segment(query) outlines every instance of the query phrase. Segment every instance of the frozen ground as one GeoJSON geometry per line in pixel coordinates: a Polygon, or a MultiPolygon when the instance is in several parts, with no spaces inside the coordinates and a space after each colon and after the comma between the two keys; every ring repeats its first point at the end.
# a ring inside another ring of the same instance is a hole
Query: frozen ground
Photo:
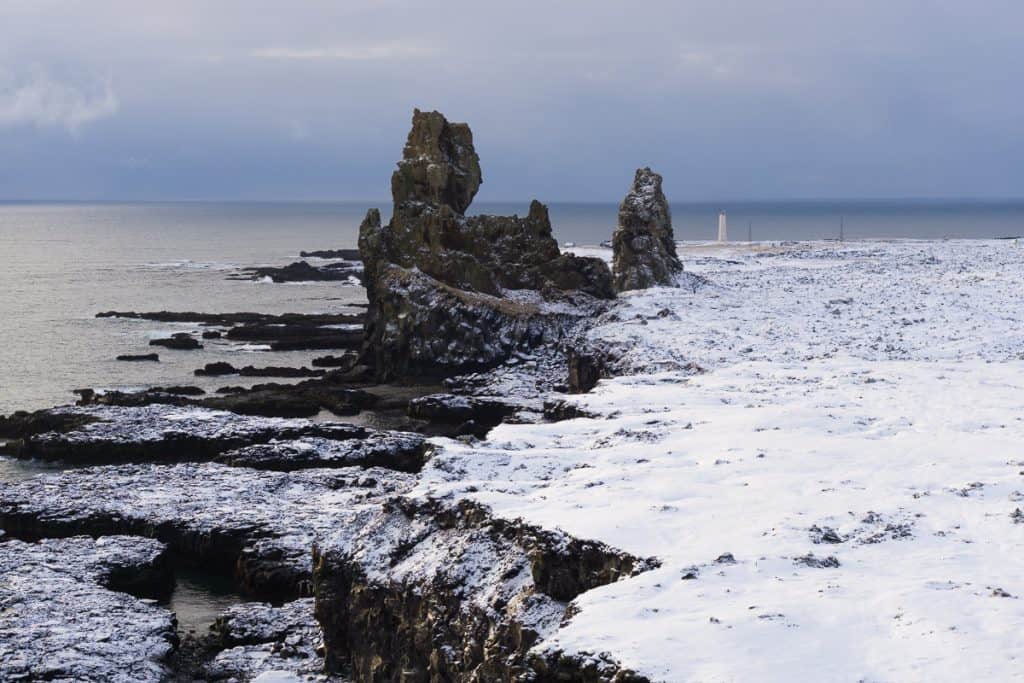
{"type": "Polygon", "coordinates": [[[686,269],[712,281],[702,288],[637,291],[591,331],[590,338],[615,352],[619,375],[576,401],[599,416],[557,423],[500,425],[485,444],[449,442],[424,471],[418,494],[462,494],[492,506],[496,512],[664,560],[662,568],[587,593],[576,600],[581,611],[539,647],[613,655],[624,665],[661,681],[825,681],[1008,680],[1024,676],[1021,630],[1024,623],[1024,478],[1024,250],[1009,240],[684,247],[686,269]]]}

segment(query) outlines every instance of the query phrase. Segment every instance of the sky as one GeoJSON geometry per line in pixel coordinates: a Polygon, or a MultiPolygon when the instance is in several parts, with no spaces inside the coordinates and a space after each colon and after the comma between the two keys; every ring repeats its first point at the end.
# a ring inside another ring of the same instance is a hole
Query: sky
{"type": "Polygon", "coordinates": [[[388,198],[390,173],[401,153],[413,108],[435,109],[471,125],[485,180],[477,200],[619,201],[638,166],[650,166],[665,176],[665,193],[673,200],[899,197],[1024,197],[1024,40],[1024,5],[1017,0],[867,0],[561,1],[420,0],[246,1],[3,0],[0,4],[0,199],[249,200],[359,200],[388,198]]]}

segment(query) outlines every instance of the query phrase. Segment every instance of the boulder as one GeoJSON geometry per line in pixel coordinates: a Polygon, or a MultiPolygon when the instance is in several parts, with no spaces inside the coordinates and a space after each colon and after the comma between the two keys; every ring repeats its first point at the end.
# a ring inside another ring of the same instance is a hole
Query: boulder
{"type": "Polygon", "coordinates": [[[632,187],[619,207],[618,224],[612,238],[614,284],[617,291],[641,289],[657,286],[673,286],[683,267],[677,255],[669,205],[662,191],[662,176],[645,167],[637,170],[632,187]]]}
{"type": "Polygon", "coordinates": [[[159,362],[159,355],[156,353],[150,353],[148,354],[124,354],[116,356],[116,360],[132,362],[144,361],[159,362]]]}
{"type": "Polygon", "coordinates": [[[193,336],[187,333],[177,333],[168,338],[153,339],[148,344],[152,346],[162,346],[170,349],[181,350],[192,350],[204,348],[193,336]]]}
{"type": "Polygon", "coordinates": [[[360,227],[359,247],[365,270],[364,278],[370,303],[366,323],[366,357],[381,379],[412,375],[445,375],[497,365],[518,349],[561,338],[570,320],[578,320],[592,313],[597,301],[613,297],[611,273],[603,261],[559,253],[546,206],[534,200],[526,216],[468,216],[464,215],[483,179],[469,127],[449,122],[440,113],[415,111],[403,157],[391,180],[394,205],[391,222],[383,226],[379,210],[371,209],[360,227]]]}

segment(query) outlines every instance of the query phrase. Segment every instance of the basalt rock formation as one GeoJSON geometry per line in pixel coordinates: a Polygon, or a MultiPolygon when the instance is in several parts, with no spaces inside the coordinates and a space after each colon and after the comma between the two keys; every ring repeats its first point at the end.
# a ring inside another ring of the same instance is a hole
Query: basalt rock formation
{"type": "Polygon", "coordinates": [[[370,304],[366,321],[367,354],[381,378],[412,375],[440,375],[493,366],[520,348],[558,340],[571,323],[594,308],[597,301],[614,296],[610,271],[602,261],[559,253],[546,207],[534,200],[526,216],[465,216],[483,178],[468,125],[448,122],[441,113],[416,111],[402,158],[392,178],[393,214],[390,224],[382,225],[379,210],[370,209],[360,229],[359,246],[365,269],[364,277],[370,304]]]}
{"type": "Polygon", "coordinates": [[[617,291],[641,289],[657,286],[673,286],[683,267],[677,256],[669,206],[662,190],[662,176],[645,167],[637,170],[632,187],[619,207],[618,225],[612,238],[614,283],[617,291]]]}

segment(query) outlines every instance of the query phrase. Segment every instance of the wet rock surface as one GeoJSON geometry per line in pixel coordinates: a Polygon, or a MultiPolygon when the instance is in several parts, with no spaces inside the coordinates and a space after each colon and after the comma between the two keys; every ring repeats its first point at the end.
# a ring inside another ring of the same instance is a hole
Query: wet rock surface
{"type": "Polygon", "coordinates": [[[445,374],[494,366],[517,350],[560,338],[571,321],[585,315],[596,300],[612,297],[611,273],[602,261],[561,254],[553,237],[546,207],[534,200],[526,217],[464,216],[482,180],[470,130],[467,125],[450,123],[440,113],[415,111],[410,135],[392,181],[394,208],[391,223],[382,226],[379,211],[370,210],[360,229],[359,248],[365,267],[365,280],[370,304],[366,326],[368,353],[381,376],[445,374]]]}
{"type": "Polygon", "coordinates": [[[35,544],[12,540],[0,543],[0,680],[31,680],[109,682],[160,682],[170,677],[167,661],[177,642],[172,613],[148,600],[117,591],[133,589],[141,596],[163,586],[169,577],[163,544],[150,539],[112,536],[96,540],[84,537],[45,540],[35,544]]]}
{"type": "Polygon", "coordinates": [[[662,191],[662,177],[648,168],[637,169],[632,187],[619,207],[618,225],[612,237],[614,285],[617,291],[641,289],[657,286],[673,286],[683,267],[677,255],[669,205],[662,191]]]}

